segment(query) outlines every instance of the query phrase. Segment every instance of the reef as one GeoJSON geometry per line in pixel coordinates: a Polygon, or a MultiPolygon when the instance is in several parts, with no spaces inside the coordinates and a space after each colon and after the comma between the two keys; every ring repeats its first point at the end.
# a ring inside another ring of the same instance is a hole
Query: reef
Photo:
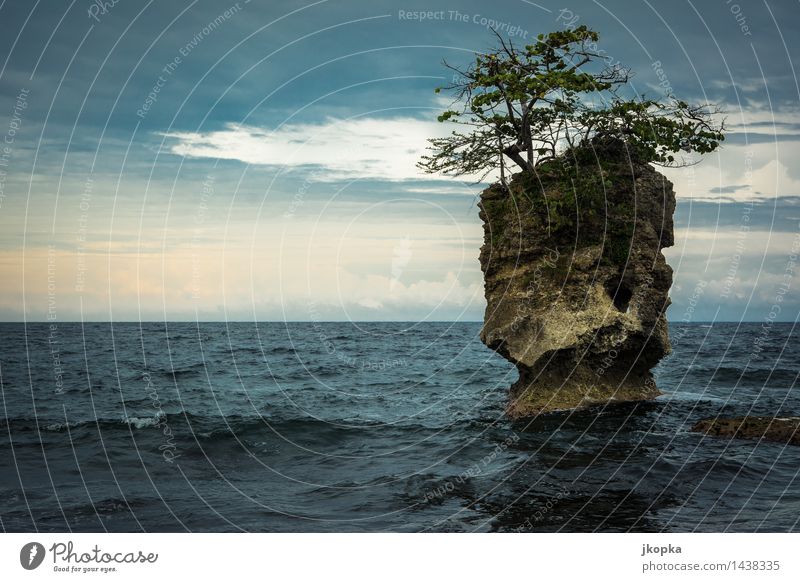
{"type": "Polygon", "coordinates": [[[743,417],[704,419],[695,424],[691,430],[695,432],[700,432],[711,436],[752,439],[760,439],[794,445],[800,445],[800,417],[785,417],[781,418],[748,416],[743,417]]]}

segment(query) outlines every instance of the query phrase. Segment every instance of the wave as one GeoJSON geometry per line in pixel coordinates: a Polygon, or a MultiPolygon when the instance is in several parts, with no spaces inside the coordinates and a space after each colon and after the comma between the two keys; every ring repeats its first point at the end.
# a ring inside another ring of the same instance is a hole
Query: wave
{"type": "Polygon", "coordinates": [[[165,420],[167,415],[162,411],[158,411],[155,415],[146,417],[128,417],[123,419],[123,422],[138,429],[155,426],[161,423],[165,420]]]}
{"type": "MultiPolygon", "coordinates": [[[[87,428],[104,430],[123,429],[143,430],[154,427],[166,425],[189,425],[196,435],[210,437],[220,433],[245,432],[254,429],[267,429],[277,432],[311,434],[315,432],[335,430],[339,431],[401,428],[405,430],[432,430],[420,424],[394,424],[366,419],[343,418],[331,419],[320,419],[306,417],[244,416],[240,415],[218,416],[197,415],[185,412],[167,413],[160,411],[152,415],[127,416],[120,418],[98,418],[64,423],[38,420],[38,430],[44,432],[65,432],[87,428]]],[[[37,431],[37,419],[22,417],[0,420],[0,431],[11,429],[12,433],[37,431]]]]}
{"type": "Polygon", "coordinates": [[[162,377],[171,378],[176,380],[187,377],[195,377],[200,376],[205,369],[205,362],[204,362],[181,368],[176,368],[163,370],[159,370],[158,372],[162,377]]]}
{"type": "Polygon", "coordinates": [[[11,430],[12,434],[18,432],[36,432],[38,426],[38,431],[55,433],[68,432],[88,428],[112,429],[127,426],[136,429],[142,429],[157,426],[166,421],[169,415],[159,410],[157,413],[150,416],[128,416],[117,419],[101,418],[64,422],[54,422],[48,421],[46,425],[41,418],[37,424],[37,419],[24,417],[0,420],[0,429],[11,430]]]}
{"type": "Polygon", "coordinates": [[[709,378],[716,383],[734,383],[754,385],[760,385],[766,387],[788,388],[796,381],[797,373],[792,369],[778,367],[772,368],[750,367],[746,369],[742,366],[705,366],[701,365],[692,367],[690,372],[692,376],[704,378],[707,382],[709,378]]]}
{"type": "MultiPolygon", "coordinates": [[[[262,348],[249,348],[257,351],[260,353],[275,354],[288,354],[293,355],[298,354],[297,350],[291,347],[283,346],[276,346],[278,347],[268,348],[266,347],[262,348]]],[[[235,351],[241,350],[243,348],[236,348],[235,351]]]]}

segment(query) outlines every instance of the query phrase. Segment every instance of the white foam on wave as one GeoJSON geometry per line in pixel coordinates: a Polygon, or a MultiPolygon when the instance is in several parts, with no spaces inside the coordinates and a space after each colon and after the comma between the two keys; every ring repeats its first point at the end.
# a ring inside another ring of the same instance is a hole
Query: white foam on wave
{"type": "Polygon", "coordinates": [[[159,411],[152,416],[142,417],[127,417],[123,419],[123,422],[132,426],[137,429],[141,429],[147,427],[153,427],[160,423],[165,414],[163,411],[159,411]]]}

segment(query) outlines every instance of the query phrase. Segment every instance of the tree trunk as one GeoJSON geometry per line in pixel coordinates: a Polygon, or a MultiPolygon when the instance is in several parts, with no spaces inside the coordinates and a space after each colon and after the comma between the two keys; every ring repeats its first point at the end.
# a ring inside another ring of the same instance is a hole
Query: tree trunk
{"type": "Polygon", "coordinates": [[[525,171],[532,171],[533,169],[532,165],[525,160],[520,154],[521,151],[523,151],[518,144],[514,144],[503,149],[503,153],[516,163],[519,167],[525,171]]]}

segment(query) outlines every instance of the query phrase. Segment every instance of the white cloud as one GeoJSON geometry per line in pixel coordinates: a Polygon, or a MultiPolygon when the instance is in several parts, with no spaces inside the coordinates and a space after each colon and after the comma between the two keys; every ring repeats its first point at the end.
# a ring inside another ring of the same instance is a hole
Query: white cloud
{"type": "MultiPolygon", "coordinates": [[[[415,166],[428,145],[428,138],[448,135],[455,126],[413,117],[391,118],[328,119],[320,124],[286,124],[274,130],[230,123],[221,130],[206,132],[178,132],[167,134],[172,141],[169,148],[172,153],[195,158],[219,158],[291,170],[296,168],[317,169],[313,177],[317,181],[333,181],[357,179],[372,179],[392,181],[449,180],[451,186],[433,188],[420,185],[410,187],[409,193],[425,194],[476,195],[469,176],[456,180],[424,173],[415,166]]],[[[800,194],[800,179],[792,174],[787,163],[798,155],[800,142],[784,141],[750,144],[728,143],[716,154],[704,157],[701,164],[690,168],[661,170],[675,183],[678,197],[702,200],[719,198],[718,189],[734,184],[747,186],[724,196],[732,201],[800,194]]],[[[750,112],[744,117],[731,114],[732,122],[739,122],[738,132],[742,131],[741,123],[767,123],[773,120],[769,112],[750,112]]],[[[774,127],[758,127],[759,132],[784,133],[791,129],[778,124],[774,127]]],[[[786,123],[790,117],[778,116],[776,121],[786,123]]]]}
{"type": "Polygon", "coordinates": [[[405,188],[405,192],[416,194],[432,195],[454,195],[474,197],[481,192],[475,188],[475,184],[471,182],[464,182],[463,184],[451,186],[423,187],[409,187],[405,188]]]}
{"type": "Polygon", "coordinates": [[[272,130],[229,123],[223,130],[207,132],[175,132],[166,135],[176,141],[169,146],[172,153],[188,157],[238,160],[245,163],[291,168],[316,166],[323,170],[316,180],[377,179],[393,181],[432,179],[414,166],[427,147],[427,139],[448,134],[453,129],[433,120],[429,121],[408,117],[391,119],[361,118],[340,120],[330,119],[320,124],[288,124],[272,130]]]}
{"type": "Polygon", "coordinates": [[[740,108],[729,105],[725,108],[727,112],[727,123],[729,130],[739,133],[751,132],[758,133],[767,133],[773,135],[796,135],[797,120],[800,113],[800,108],[793,106],[788,107],[784,106],[780,110],[771,108],[767,102],[748,102],[747,108],[740,108]]]}
{"type": "Polygon", "coordinates": [[[698,200],[716,200],[720,198],[719,189],[734,185],[739,187],[734,191],[725,191],[722,196],[723,201],[738,201],[771,199],[777,196],[800,195],[800,177],[794,175],[791,163],[800,153],[800,141],[780,141],[747,145],[741,144],[725,144],[717,153],[705,156],[698,165],[684,168],[656,168],[667,176],[674,184],[677,197],[698,200]]]}

